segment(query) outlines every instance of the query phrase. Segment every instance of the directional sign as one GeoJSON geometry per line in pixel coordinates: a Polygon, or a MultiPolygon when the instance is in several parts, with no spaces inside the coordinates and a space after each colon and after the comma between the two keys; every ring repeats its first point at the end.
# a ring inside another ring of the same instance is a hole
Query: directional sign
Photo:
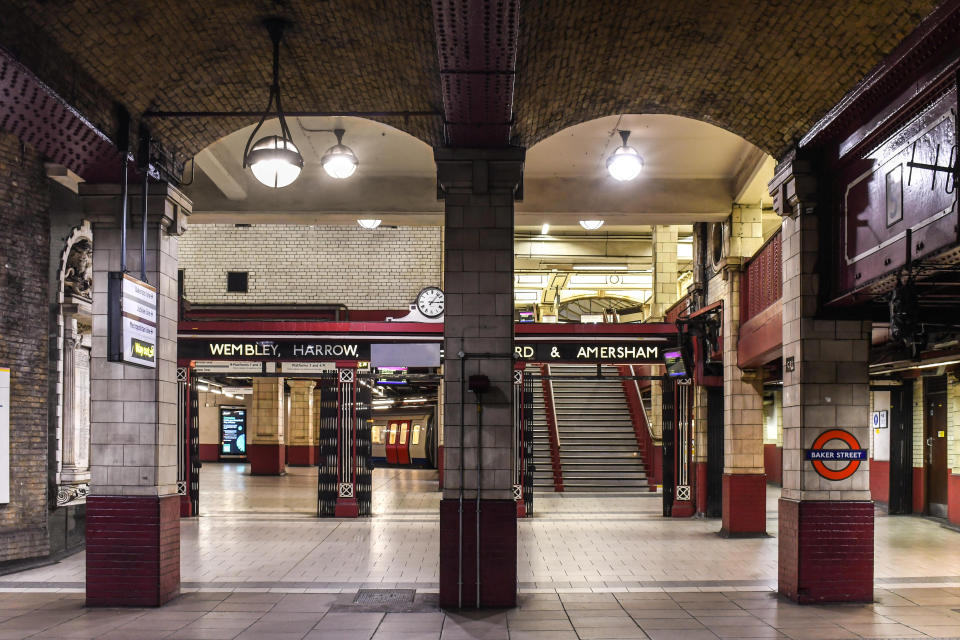
{"type": "Polygon", "coordinates": [[[156,368],[157,356],[157,326],[158,322],[157,305],[157,289],[147,283],[120,272],[111,272],[108,287],[108,321],[109,345],[108,360],[144,367],[156,368]]]}

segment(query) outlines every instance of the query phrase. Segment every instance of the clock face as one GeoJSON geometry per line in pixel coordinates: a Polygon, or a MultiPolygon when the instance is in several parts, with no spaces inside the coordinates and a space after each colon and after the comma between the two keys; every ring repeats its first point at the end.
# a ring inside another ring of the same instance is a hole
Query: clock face
{"type": "Polygon", "coordinates": [[[420,313],[429,318],[436,318],[443,314],[444,310],[444,293],[439,287],[427,287],[420,291],[416,300],[416,307],[420,313]]]}

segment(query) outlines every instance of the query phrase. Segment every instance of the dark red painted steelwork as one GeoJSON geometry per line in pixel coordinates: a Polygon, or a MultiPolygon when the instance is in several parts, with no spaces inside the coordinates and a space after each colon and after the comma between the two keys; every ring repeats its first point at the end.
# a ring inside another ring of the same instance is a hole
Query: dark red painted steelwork
{"type": "Polygon", "coordinates": [[[159,606],[179,595],[180,582],[180,495],[162,496],[91,496],[87,498],[86,525],[86,601],[88,606],[159,606]]]}
{"type": "Polygon", "coordinates": [[[869,501],[800,501],[779,499],[779,548],[778,571],[779,593],[801,603],[832,602],[869,602],[873,600],[874,551],[874,504],[869,501]]]}
{"type": "Polygon", "coordinates": [[[690,295],[686,295],[665,311],[664,320],[664,324],[674,325],[679,317],[687,315],[689,310],[690,304],[692,299],[690,295]]]}
{"type": "Polygon", "coordinates": [[[117,182],[120,178],[122,155],[111,140],[65,101],[28,69],[17,61],[8,53],[0,48],[0,128],[14,135],[53,161],[66,167],[88,182],[117,182]]]}
{"type": "Polygon", "coordinates": [[[782,296],[782,258],[781,233],[779,229],[750,259],[745,265],[741,278],[741,294],[740,323],[745,323],[772,305],[779,303],[782,296]]]}
{"type": "Polygon", "coordinates": [[[436,30],[444,107],[446,144],[452,147],[505,147],[509,145],[513,115],[514,77],[516,65],[519,7],[519,0],[433,0],[433,11],[436,30]]]}
{"type": "Polygon", "coordinates": [[[555,492],[564,492],[562,472],[562,467],[560,459],[560,448],[558,428],[551,382],[548,378],[549,374],[548,364],[539,365],[544,403],[544,412],[547,420],[551,454],[551,463],[554,481],[555,492]]]}
{"type": "MultiPolygon", "coordinates": [[[[626,398],[639,451],[644,461],[650,491],[656,491],[656,482],[653,476],[653,472],[655,464],[653,458],[653,443],[649,428],[643,408],[638,385],[636,380],[625,379],[621,381],[626,398]]],[[[619,376],[628,377],[638,375],[633,365],[617,365],[619,376]]]]}

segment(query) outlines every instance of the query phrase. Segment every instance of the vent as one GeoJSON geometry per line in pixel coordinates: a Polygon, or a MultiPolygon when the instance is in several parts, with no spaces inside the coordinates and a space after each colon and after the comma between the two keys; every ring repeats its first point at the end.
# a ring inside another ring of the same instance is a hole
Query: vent
{"type": "Polygon", "coordinates": [[[356,596],[352,602],[355,604],[371,606],[409,605],[413,604],[416,591],[415,589],[359,589],[356,596]]]}
{"type": "Polygon", "coordinates": [[[227,272],[227,293],[248,293],[248,272],[236,272],[227,272]]]}

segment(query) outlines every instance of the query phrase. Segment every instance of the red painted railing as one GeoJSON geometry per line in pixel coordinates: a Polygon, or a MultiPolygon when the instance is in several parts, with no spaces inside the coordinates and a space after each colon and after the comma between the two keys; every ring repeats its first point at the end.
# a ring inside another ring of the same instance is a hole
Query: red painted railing
{"type": "MultiPolygon", "coordinates": [[[[650,491],[655,491],[660,481],[657,471],[654,447],[652,436],[642,404],[639,387],[636,380],[623,379],[622,383],[632,421],[638,448],[644,461],[650,491]]],[[[632,365],[618,365],[618,372],[623,377],[634,377],[636,373],[632,365]]]]}
{"type": "Polygon", "coordinates": [[[741,280],[741,297],[740,322],[743,324],[780,300],[782,293],[782,261],[781,234],[779,229],[745,264],[741,280]]]}
{"type": "Polygon", "coordinates": [[[544,408],[548,426],[551,454],[551,463],[554,481],[555,492],[564,492],[560,454],[560,445],[551,380],[549,378],[549,366],[541,363],[540,368],[544,402],[544,408]]]}

